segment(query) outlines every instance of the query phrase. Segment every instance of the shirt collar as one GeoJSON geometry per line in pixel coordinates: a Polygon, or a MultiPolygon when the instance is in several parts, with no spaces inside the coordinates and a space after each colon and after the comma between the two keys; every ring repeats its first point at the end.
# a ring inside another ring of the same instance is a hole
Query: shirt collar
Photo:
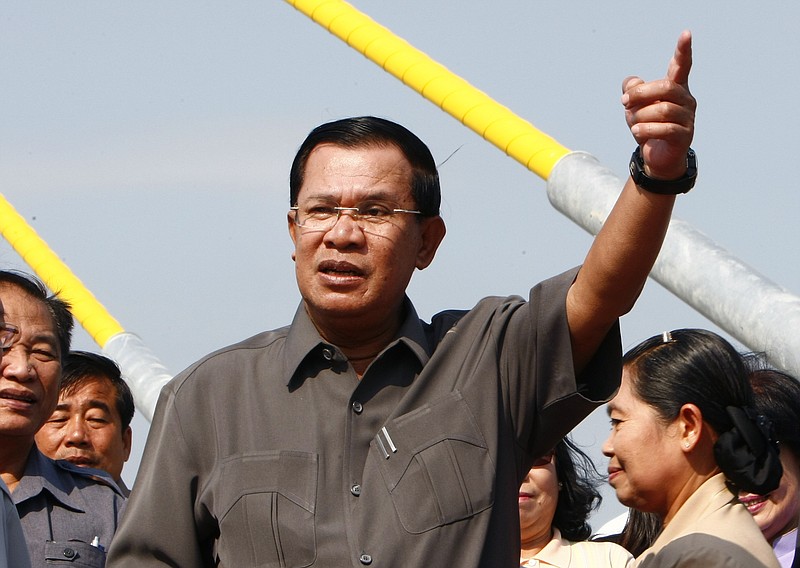
{"type": "Polygon", "coordinates": [[[702,484],[682,505],[660,534],[649,550],[658,551],[671,541],[681,536],[688,524],[690,527],[692,523],[723,507],[732,501],[738,502],[725,483],[725,477],[723,473],[717,473],[702,484]]]}
{"type": "Polygon", "coordinates": [[[533,557],[540,562],[538,564],[550,565],[559,567],[566,566],[570,566],[571,560],[571,550],[569,541],[563,539],[559,530],[553,526],[553,537],[542,550],[533,557]]]}
{"type": "MultiPolygon", "coordinates": [[[[299,369],[307,362],[312,362],[317,356],[326,359],[325,366],[330,366],[330,361],[338,362],[346,367],[347,361],[337,348],[322,338],[307,313],[304,304],[301,302],[296,312],[286,337],[284,374],[287,386],[296,378],[299,369]]],[[[426,364],[431,354],[431,345],[427,338],[423,324],[420,320],[414,307],[409,298],[405,297],[403,304],[403,308],[405,315],[395,339],[388,344],[382,353],[398,344],[403,344],[416,356],[422,366],[426,364]]]]}
{"type": "Polygon", "coordinates": [[[67,508],[81,512],[86,512],[86,504],[78,491],[73,491],[74,485],[70,483],[65,483],[64,474],[57,466],[55,462],[42,454],[34,445],[29,455],[23,476],[12,494],[15,504],[21,503],[28,499],[36,497],[45,491],[67,508]]]}

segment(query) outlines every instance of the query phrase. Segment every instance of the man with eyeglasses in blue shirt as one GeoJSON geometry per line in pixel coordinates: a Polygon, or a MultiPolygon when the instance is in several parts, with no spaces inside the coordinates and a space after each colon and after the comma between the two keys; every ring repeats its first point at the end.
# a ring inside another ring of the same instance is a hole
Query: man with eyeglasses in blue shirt
{"type": "Polygon", "coordinates": [[[46,289],[38,280],[23,273],[0,270],[0,323],[2,327],[2,358],[0,362],[0,476],[8,488],[20,519],[32,567],[37,568],[62,563],[85,567],[103,567],[107,553],[102,549],[109,546],[126,500],[111,478],[101,471],[81,468],[64,461],[53,461],[40,453],[34,443],[34,435],[51,414],[57,403],[63,358],[69,350],[73,320],[66,303],[48,294],[46,289]]]}
{"type": "Polygon", "coordinates": [[[162,392],[135,487],[108,561],[119,567],[182,566],[429,566],[488,567],[517,565],[519,558],[518,486],[535,458],[545,453],[595,407],[612,396],[619,383],[621,351],[617,319],[631,308],[660,249],[676,193],[687,191],[695,180],[689,145],[694,133],[695,102],[688,89],[692,37],[682,34],[665,80],[650,82],[628,77],[623,86],[626,116],[638,146],[631,178],[582,266],[533,287],[528,301],[518,297],[484,299],[471,310],[440,312],[430,324],[420,321],[405,291],[414,270],[427,268],[445,234],[435,162],[425,144],[402,126],[373,116],[345,119],[317,127],[301,145],[291,169],[288,226],[302,301],[290,326],[264,333],[212,354],[177,376],[162,392]]]}
{"type": "MultiPolygon", "coordinates": [[[[0,568],[30,568],[30,563],[26,543],[17,511],[5,482],[0,477],[0,496],[2,500],[0,511],[0,568]]],[[[13,338],[19,331],[12,325],[0,321],[0,347],[4,350],[12,345],[13,338]]],[[[0,352],[0,361],[3,356],[0,352]]]]}

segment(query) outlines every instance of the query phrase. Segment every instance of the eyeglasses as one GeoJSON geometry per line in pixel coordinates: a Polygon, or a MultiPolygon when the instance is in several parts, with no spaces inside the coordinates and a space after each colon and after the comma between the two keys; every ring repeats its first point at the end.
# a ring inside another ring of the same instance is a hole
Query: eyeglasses
{"type": "Polygon", "coordinates": [[[4,323],[0,323],[0,346],[4,349],[9,347],[12,345],[14,336],[19,333],[19,329],[15,326],[10,324],[4,323]]]}
{"type": "Polygon", "coordinates": [[[538,458],[532,463],[532,467],[543,467],[553,462],[554,454],[554,450],[551,451],[542,456],[538,458]]]}
{"type": "Polygon", "coordinates": [[[333,228],[341,216],[342,212],[348,212],[352,219],[362,228],[369,226],[378,226],[388,222],[398,213],[421,215],[421,211],[396,208],[390,208],[384,205],[376,204],[365,204],[354,207],[344,207],[324,205],[313,205],[300,207],[296,206],[290,208],[295,214],[294,223],[305,229],[319,231],[327,231],[333,228]]]}

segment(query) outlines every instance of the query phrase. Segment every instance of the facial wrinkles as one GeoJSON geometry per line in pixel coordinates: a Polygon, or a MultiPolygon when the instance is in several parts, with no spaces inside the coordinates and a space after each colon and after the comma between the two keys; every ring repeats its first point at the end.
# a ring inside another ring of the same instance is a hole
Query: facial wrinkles
{"type": "Polygon", "coordinates": [[[57,459],[66,459],[76,464],[104,469],[117,477],[125,460],[125,452],[121,424],[114,402],[115,393],[113,388],[104,382],[90,381],[75,391],[67,394],[61,398],[55,412],[50,419],[36,435],[36,441],[44,453],[57,459]]]}
{"type": "Polygon", "coordinates": [[[327,144],[316,147],[309,159],[313,169],[316,162],[322,159],[328,159],[323,165],[319,176],[308,175],[297,199],[323,197],[335,199],[341,206],[350,206],[366,199],[381,199],[396,203],[401,207],[404,202],[411,197],[410,182],[412,174],[411,166],[400,151],[393,147],[370,147],[348,149],[327,144]],[[310,181],[313,176],[319,179],[310,181]]]}
{"type": "Polygon", "coordinates": [[[665,462],[661,467],[654,469],[651,465],[659,460],[664,461],[665,439],[667,433],[651,408],[633,394],[626,369],[620,390],[609,406],[609,413],[615,425],[603,451],[610,457],[609,465],[610,479],[619,499],[628,506],[660,510],[665,508],[663,501],[667,492],[662,474],[669,469],[670,464],[665,462]]]}
{"type": "Polygon", "coordinates": [[[28,342],[49,342],[56,350],[59,346],[52,317],[46,306],[39,300],[30,296],[25,292],[15,286],[0,284],[0,293],[3,297],[2,303],[3,307],[0,311],[4,322],[16,325],[21,330],[15,339],[15,343],[20,343],[24,339],[28,342]]]}
{"type": "MultiPolygon", "coordinates": [[[[295,241],[296,276],[307,311],[323,335],[330,341],[341,335],[363,342],[364,335],[375,335],[376,330],[395,327],[398,307],[402,301],[407,283],[416,267],[419,245],[420,233],[410,221],[400,216],[391,222],[383,224],[381,230],[361,229],[346,211],[329,232],[305,231],[293,224],[289,228],[295,241]]],[[[323,144],[312,152],[307,163],[305,180],[298,196],[298,206],[302,207],[312,198],[323,197],[342,207],[354,207],[377,196],[393,207],[414,210],[409,183],[411,168],[400,151],[393,147],[369,147],[353,149],[323,144]]]]}
{"type": "MultiPolygon", "coordinates": [[[[310,169],[307,173],[306,180],[298,196],[298,204],[317,202],[340,207],[357,207],[366,202],[380,202],[391,208],[415,209],[410,189],[411,167],[400,152],[394,148],[373,147],[346,149],[331,145],[321,145],[313,152],[309,160],[310,169]],[[363,155],[359,152],[364,150],[380,152],[376,158],[371,154],[363,155]],[[327,160],[319,167],[318,162],[327,160]],[[389,159],[388,152],[394,152],[389,159]]],[[[352,231],[359,231],[381,241],[387,246],[396,245],[396,236],[391,229],[397,228],[402,217],[396,217],[374,227],[363,223],[356,223],[349,211],[344,211],[330,232],[299,230],[299,237],[313,239],[322,233],[334,237],[325,241],[328,247],[347,249],[351,251],[361,250],[365,254],[378,243],[364,242],[357,238],[344,238],[352,231]]]]}
{"type": "Polygon", "coordinates": [[[0,285],[5,321],[16,324],[20,331],[14,344],[4,351],[0,367],[0,400],[2,404],[3,426],[19,434],[32,435],[46,419],[56,404],[58,384],[61,369],[60,350],[51,314],[43,303],[18,287],[10,285],[0,285]]]}

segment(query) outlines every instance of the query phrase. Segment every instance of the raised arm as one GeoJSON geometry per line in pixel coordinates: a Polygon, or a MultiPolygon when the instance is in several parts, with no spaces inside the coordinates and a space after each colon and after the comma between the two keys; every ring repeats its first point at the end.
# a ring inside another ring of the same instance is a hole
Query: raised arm
{"type": "MultiPolygon", "coordinates": [[[[567,314],[572,341],[575,367],[579,372],[590,359],[614,322],[631,309],[640,293],[658,254],[668,226],[675,196],[655,193],[641,188],[629,177],[618,200],[594,242],[576,279],[567,295],[567,314]]],[[[622,102],[629,127],[640,148],[644,172],[650,178],[661,180],[681,179],[687,173],[687,153],[693,137],[696,102],[688,88],[688,78],[692,62],[691,34],[684,30],[679,39],[665,78],[647,83],[636,76],[624,79],[622,102]]]]}

